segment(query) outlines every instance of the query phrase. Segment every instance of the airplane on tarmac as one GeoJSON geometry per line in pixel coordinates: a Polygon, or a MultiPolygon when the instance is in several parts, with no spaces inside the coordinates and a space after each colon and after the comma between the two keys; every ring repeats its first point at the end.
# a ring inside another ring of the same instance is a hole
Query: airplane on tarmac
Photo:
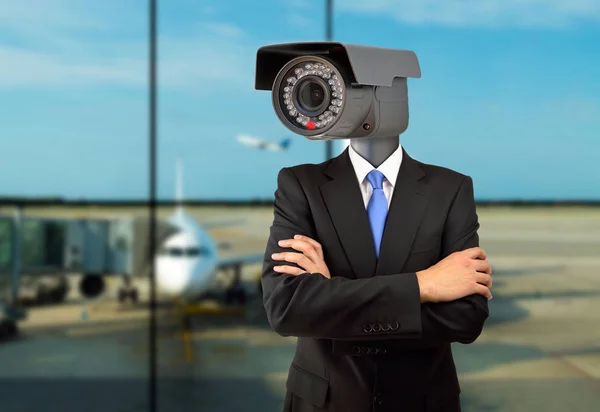
{"type": "MultiPolygon", "coordinates": [[[[129,246],[125,247],[129,254],[124,259],[139,262],[128,272],[103,272],[96,263],[93,270],[80,263],[74,266],[65,261],[65,268],[58,268],[54,277],[36,282],[32,291],[34,302],[46,304],[63,302],[66,297],[69,287],[62,273],[68,268],[70,273],[83,272],[78,287],[80,294],[87,299],[97,298],[104,294],[107,277],[122,276],[123,283],[118,290],[118,301],[138,301],[138,289],[135,284],[135,279],[148,278],[150,263],[154,261],[154,270],[156,290],[159,297],[176,298],[181,302],[193,303],[209,293],[223,291],[226,303],[244,303],[248,293],[241,283],[241,269],[243,265],[263,262],[264,253],[259,253],[226,257],[219,256],[219,250],[228,244],[217,243],[207,231],[211,229],[230,226],[241,221],[230,219],[229,221],[200,223],[187,213],[183,206],[183,174],[182,163],[178,160],[176,172],[176,200],[178,204],[175,213],[167,219],[156,219],[156,256],[148,256],[149,222],[146,217],[134,217],[134,225],[129,225],[127,230],[139,231],[139,235],[134,235],[138,241],[128,242],[129,246]],[[212,288],[220,271],[232,272],[233,280],[225,290],[212,288]]],[[[109,239],[98,226],[94,226],[91,237],[95,240],[87,251],[87,244],[69,244],[66,248],[71,253],[78,248],[77,261],[84,259],[83,255],[95,257],[94,262],[112,262],[114,258],[107,258],[105,252],[109,239]]],[[[57,217],[32,218],[48,223],[84,223],[85,219],[57,217]]],[[[114,217],[111,221],[119,221],[120,217],[114,217]]],[[[21,273],[27,273],[26,267],[22,269],[21,273]]],[[[93,218],[88,223],[95,224],[93,218]]],[[[80,238],[66,236],[70,239],[80,238]]]]}
{"type": "Polygon", "coordinates": [[[278,143],[246,135],[237,135],[237,141],[242,144],[248,146],[260,149],[261,150],[268,150],[272,151],[281,152],[286,151],[289,147],[291,143],[291,138],[286,138],[278,143]]]}
{"type": "MultiPolygon", "coordinates": [[[[185,301],[191,301],[201,297],[208,291],[220,270],[234,269],[234,275],[233,283],[225,292],[225,298],[227,302],[235,301],[243,304],[246,299],[246,291],[240,286],[241,267],[245,264],[262,262],[264,258],[264,253],[260,253],[223,258],[218,257],[218,246],[203,226],[198,223],[194,218],[187,214],[181,204],[183,197],[183,190],[182,186],[183,178],[182,163],[178,162],[177,167],[176,196],[179,204],[174,215],[168,218],[167,222],[179,230],[167,237],[162,244],[155,259],[155,278],[158,291],[161,295],[176,298],[185,301]]],[[[220,227],[218,223],[210,227],[220,227]]],[[[227,222],[221,225],[226,226],[227,222]]]]}

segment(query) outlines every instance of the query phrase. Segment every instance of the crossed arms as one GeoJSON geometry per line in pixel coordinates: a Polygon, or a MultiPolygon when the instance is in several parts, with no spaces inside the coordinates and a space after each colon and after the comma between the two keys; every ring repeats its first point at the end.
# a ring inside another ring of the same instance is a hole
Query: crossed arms
{"type": "Polygon", "coordinates": [[[488,305],[491,269],[482,250],[478,248],[478,224],[474,201],[472,180],[466,176],[459,188],[449,212],[442,238],[442,261],[427,270],[357,279],[330,275],[320,246],[314,239],[309,206],[301,186],[289,168],[283,168],[278,176],[278,188],[275,194],[274,220],[266,250],[262,278],[263,300],[269,322],[278,334],[289,336],[351,340],[391,339],[402,340],[406,347],[421,347],[453,342],[471,343],[478,337],[489,314],[488,305]],[[364,333],[363,324],[378,319],[398,322],[399,327],[394,330],[364,333]],[[299,239],[293,239],[297,235],[304,235],[299,239]]]}

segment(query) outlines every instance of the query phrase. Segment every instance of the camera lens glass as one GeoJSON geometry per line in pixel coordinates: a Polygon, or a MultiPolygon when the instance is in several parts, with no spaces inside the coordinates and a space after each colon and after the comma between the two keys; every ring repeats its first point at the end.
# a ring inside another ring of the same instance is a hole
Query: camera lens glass
{"type": "Polygon", "coordinates": [[[324,99],[324,91],[321,85],[315,82],[306,82],[301,86],[301,90],[299,92],[299,99],[303,106],[310,110],[315,110],[320,105],[321,105],[324,99]]]}
{"type": "Polygon", "coordinates": [[[318,77],[307,76],[296,85],[295,101],[300,112],[308,116],[314,116],[323,112],[329,103],[328,99],[329,95],[328,89],[324,81],[318,77]]]}

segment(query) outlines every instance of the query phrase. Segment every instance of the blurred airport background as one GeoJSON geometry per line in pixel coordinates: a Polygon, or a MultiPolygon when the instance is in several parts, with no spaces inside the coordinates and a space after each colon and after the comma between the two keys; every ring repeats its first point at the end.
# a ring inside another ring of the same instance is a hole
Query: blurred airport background
{"type": "MultiPolygon", "coordinates": [[[[296,340],[272,333],[262,310],[259,286],[261,262],[272,218],[272,201],[278,171],[283,167],[326,160],[326,144],[291,135],[274,114],[269,93],[254,91],[255,52],[260,46],[272,43],[325,40],[329,28],[336,41],[416,51],[423,78],[408,80],[411,121],[400,142],[414,159],[455,169],[473,177],[481,226],[480,238],[495,272],[491,316],[481,337],[474,344],[453,346],[461,380],[463,409],[467,412],[600,411],[600,145],[600,4],[590,0],[516,1],[335,1],[329,21],[326,0],[158,1],[158,135],[156,248],[150,249],[148,106],[148,3],[76,0],[26,0],[0,3],[0,411],[148,411],[151,373],[156,372],[158,411],[279,411],[296,340]],[[155,262],[157,291],[156,336],[151,335],[149,266],[155,262]],[[156,371],[148,362],[155,351],[156,371]],[[187,303],[200,293],[204,299],[187,303]]],[[[345,145],[337,141],[332,155],[340,154],[345,145]]]]}

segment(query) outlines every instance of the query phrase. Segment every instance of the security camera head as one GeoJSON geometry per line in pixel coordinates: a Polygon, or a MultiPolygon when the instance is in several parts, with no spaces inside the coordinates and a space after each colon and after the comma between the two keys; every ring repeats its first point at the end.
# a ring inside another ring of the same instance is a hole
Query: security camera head
{"type": "Polygon", "coordinates": [[[408,107],[407,78],[417,78],[421,75],[417,57],[412,51],[371,47],[332,42],[278,44],[261,47],[257,53],[255,88],[259,90],[271,90],[274,109],[279,119],[290,131],[313,140],[387,137],[400,135],[408,127],[408,107]]]}

